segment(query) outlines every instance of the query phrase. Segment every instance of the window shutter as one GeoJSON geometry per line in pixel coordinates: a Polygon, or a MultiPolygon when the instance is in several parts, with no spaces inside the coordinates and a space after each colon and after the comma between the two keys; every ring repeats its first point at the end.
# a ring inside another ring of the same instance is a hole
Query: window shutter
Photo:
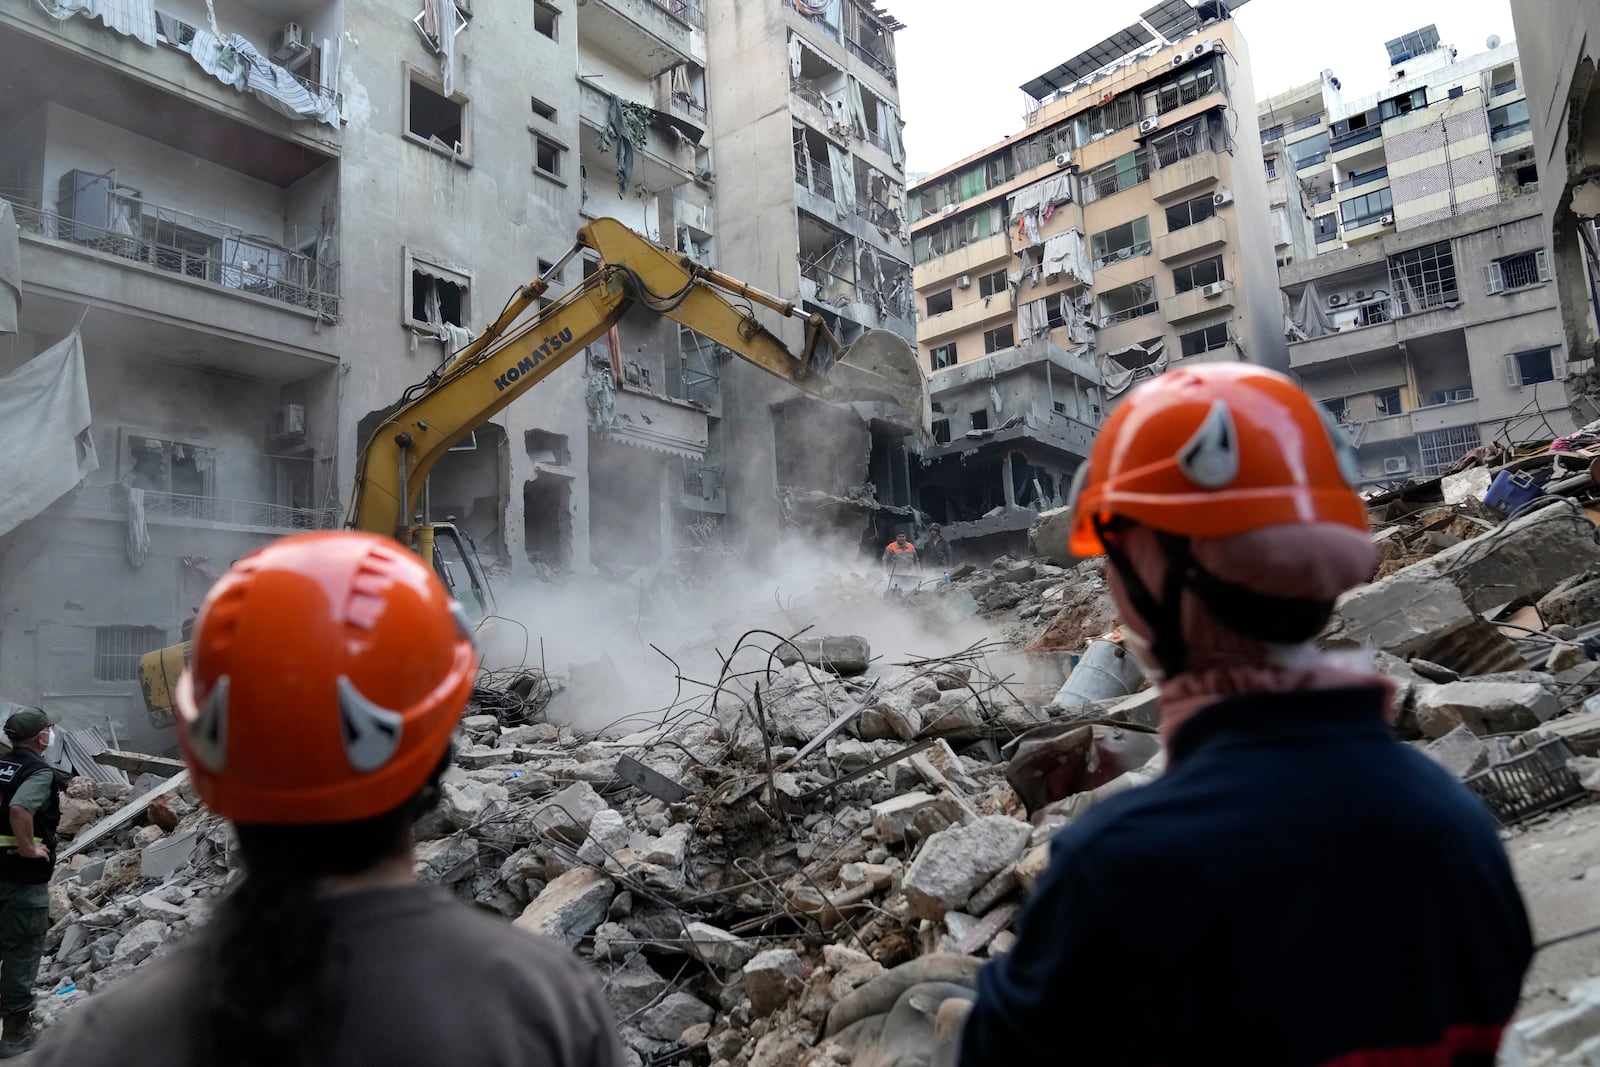
{"type": "Polygon", "coordinates": [[[1552,276],[1547,252],[1541,249],[1537,251],[1536,256],[1538,277],[1541,282],[1551,280],[1552,276]]]}
{"type": "MultiPolygon", "coordinates": [[[[1551,357],[1553,377],[1556,382],[1563,382],[1566,377],[1566,362],[1562,351],[1559,347],[1551,350],[1551,357]]],[[[1545,253],[1540,252],[1541,256],[1545,253]]]]}
{"type": "Polygon", "coordinates": [[[1503,291],[1504,283],[1500,263],[1492,262],[1485,266],[1486,290],[1489,295],[1497,294],[1503,291]]]}
{"type": "Polygon", "coordinates": [[[1520,388],[1522,383],[1520,369],[1516,354],[1505,355],[1505,363],[1506,383],[1509,388],[1520,388]]]}

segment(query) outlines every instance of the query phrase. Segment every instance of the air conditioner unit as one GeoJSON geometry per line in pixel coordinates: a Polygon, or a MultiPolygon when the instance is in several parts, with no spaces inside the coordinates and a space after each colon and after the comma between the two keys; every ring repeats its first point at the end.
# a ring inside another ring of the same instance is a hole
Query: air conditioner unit
{"type": "Polygon", "coordinates": [[[1059,167],[1063,167],[1071,165],[1072,161],[1072,156],[1070,152],[1061,152],[1055,158],[1055,164],[1059,167]]]}
{"type": "Polygon", "coordinates": [[[941,211],[941,215],[952,215],[957,209],[957,204],[948,204],[941,211]]]}
{"type": "Polygon", "coordinates": [[[296,22],[288,22],[273,36],[271,58],[279,64],[286,65],[308,53],[310,49],[305,42],[303,29],[296,22]]]}
{"type": "Polygon", "coordinates": [[[1362,290],[1356,292],[1354,298],[1357,303],[1366,302],[1372,299],[1373,294],[1367,291],[1362,290]]]}
{"type": "Polygon", "coordinates": [[[1409,458],[1405,456],[1395,456],[1383,458],[1383,470],[1385,475],[1400,474],[1405,473],[1409,467],[1409,458]]]}
{"type": "Polygon", "coordinates": [[[1469,386],[1464,388],[1458,388],[1452,391],[1452,400],[1456,402],[1462,402],[1474,399],[1474,392],[1469,386]]]}
{"type": "Polygon", "coordinates": [[[1196,58],[1210,53],[1215,46],[1213,40],[1208,39],[1200,41],[1196,44],[1191,54],[1191,58],[1196,58]]]}
{"type": "Polygon", "coordinates": [[[1233,282],[1224,280],[1217,282],[1208,284],[1202,287],[1202,295],[1207,298],[1216,298],[1233,288],[1233,282]]]}
{"type": "Polygon", "coordinates": [[[1345,295],[1336,293],[1328,296],[1327,301],[1327,305],[1331,308],[1342,307],[1346,301],[1345,295]]]}
{"type": "Polygon", "coordinates": [[[1213,199],[1214,206],[1220,207],[1234,202],[1234,194],[1229,190],[1224,189],[1219,191],[1214,194],[1213,199]]]}
{"type": "Polygon", "coordinates": [[[270,436],[274,442],[283,442],[302,439],[306,436],[305,407],[299,404],[287,404],[276,410],[272,417],[270,436]]]}
{"type": "Polygon", "coordinates": [[[1187,63],[1191,57],[1189,53],[1185,51],[1179,51],[1172,57],[1172,66],[1177,67],[1187,63]]]}
{"type": "Polygon", "coordinates": [[[1393,224],[1394,220],[1393,215],[1384,215],[1379,220],[1379,225],[1388,225],[1393,224]]]}
{"type": "Polygon", "coordinates": [[[1139,128],[1141,133],[1149,133],[1154,131],[1160,127],[1160,120],[1159,116],[1149,116],[1140,121],[1139,128]]]}
{"type": "Polygon", "coordinates": [[[961,275],[957,281],[957,287],[961,289],[968,289],[971,285],[971,280],[970,275],[961,275]]]}

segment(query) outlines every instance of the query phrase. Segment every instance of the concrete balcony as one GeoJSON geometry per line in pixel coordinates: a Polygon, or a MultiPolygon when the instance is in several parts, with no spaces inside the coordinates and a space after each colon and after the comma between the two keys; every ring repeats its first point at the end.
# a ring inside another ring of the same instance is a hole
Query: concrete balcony
{"type": "Polygon", "coordinates": [[[1162,314],[1168,322],[1175,324],[1202,317],[1220,311],[1232,309],[1236,304],[1236,287],[1232,281],[1224,281],[1216,284],[1213,295],[1206,295],[1211,286],[1203,286],[1166,298],[1162,303],[1162,314]]]}
{"type": "MultiPolygon", "coordinates": [[[[633,180],[636,185],[656,191],[675,188],[694,179],[694,147],[682,144],[671,132],[668,118],[651,107],[654,117],[646,133],[644,144],[635,146],[633,180]]],[[[580,132],[581,160],[588,173],[588,182],[615,190],[615,148],[601,150],[599,139],[610,123],[611,95],[582,78],[577,78],[580,88],[580,132]]],[[[625,105],[650,107],[638,101],[624,101],[625,105]]],[[[644,6],[654,8],[653,4],[645,2],[644,6]]],[[[591,0],[591,7],[600,0],[591,0]]]]}
{"type": "Polygon", "coordinates": [[[579,39],[625,62],[636,71],[654,77],[684,62],[705,62],[703,46],[698,56],[693,48],[693,34],[686,7],[681,17],[670,12],[667,5],[650,0],[587,0],[577,6],[579,39]]]}
{"type": "Polygon", "coordinates": [[[1388,443],[1413,437],[1415,432],[1410,412],[1398,415],[1387,416],[1347,425],[1346,429],[1355,447],[1388,443]]]}
{"type": "Polygon", "coordinates": [[[1479,420],[1478,399],[1473,398],[1418,408],[1409,413],[1413,430],[1418,433],[1476,424],[1479,420]]]}
{"type": "Polygon", "coordinates": [[[1226,244],[1229,236],[1226,220],[1218,215],[1204,221],[1158,237],[1155,242],[1155,250],[1158,257],[1163,263],[1169,263],[1191,255],[1216,249],[1226,244]]]}
{"type": "Polygon", "coordinates": [[[1157,311],[1101,327],[1095,332],[1095,349],[1101,352],[1113,352],[1163,335],[1165,326],[1161,315],[1157,311]]]}
{"type": "MultiPolygon", "coordinates": [[[[920,344],[950,336],[980,325],[997,326],[1016,317],[1012,295],[1009,289],[986,299],[977,297],[956,305],[952,311],[932,316],[924,316],[917,322],[917,339],[920,344]]],[[[975,290],[957,291],[959,296],[975,290]]],[[[925,294],[919,294],[919,302],[925,301],[925,294]]]]}
{"type": "Polygon", "coordinates": [[[1002,232],[979,240],[964,247],[931,259],[915,268],[918,289],[931,287],[944,279],[952,280],[963,274],[975,275],[983,268],[1004,261],[1010,261],[1011,255],[1007,234],[1002,232]]]}
{"type": "Polygon", "coordinates": [[[617,390],[614,396],[616,421],[609,434],[637,447],[693,459],[704,458],[709,440],[707,411],[699,405],[687,401],[655,394],[640,392],[625,387],[617,390]]]}
{"type": "Polygon", "coordinates": [[[1376,352],[1393,351],[1398,356],[1396,323],[1386,322],[1367,327],[1347,329],[1321,337],[1290,343],[1289,348],[1290,366],[1296,369],[1376,352]]]}
{"type": "Polygon", "coordinates": [[[1215,187],[1220,182],[1220,166],[1217,154],[1213,152],[1205,152],[1152,172],[1150,179],[1151,196],[1158,203],[1166,203],[1194,196],[1203,190],[1215,187]]]}
{"type": "MultiPolygon", "coordinates": [[[[286,532],[336,529],[343,518],[340,508],[317,509],[145,490],[143,497],[144,513],[149,523],[212,529],[228,529],[276,535],[286,532]]],[[[81,486],[52,506],[64,515],[126,523],[128,514],[127,494],[120,484],[81,486]]]]}

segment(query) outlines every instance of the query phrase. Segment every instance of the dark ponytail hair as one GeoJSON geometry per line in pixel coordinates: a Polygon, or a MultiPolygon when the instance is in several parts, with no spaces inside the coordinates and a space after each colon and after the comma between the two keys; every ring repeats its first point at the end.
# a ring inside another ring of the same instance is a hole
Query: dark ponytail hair
{"type": "Polygon", "coordinates": [[[331,1063],[345,1001],[345,959],[330,946],[330,918],[317,886],[320,878],[359,874],[408,849],[412,824],[437,804],[440,779],[453,754],[448,750],[428,781],[408,802],[382,815],[354,822],[318,825],[236,825],[245,871],[230,893],[221,900],[199,939],[199,1024],[195,1030],[197,1062],[222,1067],[317,1067],[331,1063]]]}

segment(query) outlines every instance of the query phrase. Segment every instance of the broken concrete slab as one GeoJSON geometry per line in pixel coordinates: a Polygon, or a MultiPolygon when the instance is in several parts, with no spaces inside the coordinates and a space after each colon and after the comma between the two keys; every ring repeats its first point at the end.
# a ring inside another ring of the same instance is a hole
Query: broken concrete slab
{"type": "Polygon", "coordinates": [[[1475,611],[1527,597],[1541,597],[1567,578],[1600,567],[1600,546],[1595,527],[1578,506],[1551,506],[1510,521],[1484,537],[1466,541],[1406,570],[1425,568],[1452,581],[1475,611]]]}
{"type": "Polygon", "coordinates": [[[930,837],[906,873],[902,886],[912,914],[920,918],[940,919],[945,912],[965,906],[974,894],[1022,855],[1033,830],[1028,824],[1001,814],[982,817],[971,825],[943,830],[930,837]]]}
{"type": "Polygon", "coordinates": [[[710,1006],[689,994],[682,992],[674,992],[665,997],[660,1003],[644,1012],[638,1019],[639,1029],[649,1036],[662,1041],[678,1041],[686,1030],[699,1024],[712,1022],[716,1014],[710,1006]]]}
{"type": "Polygon", "coordinates": [[[197,830],[189,829],[176,833],[145,847],[139,854],[139,876],[144,879],[165,880],[192,859],[200,844],[201,836],[197,830]]]}
{"type": "Polygon", "coordinates": [[[745,991],[750,1001],[752,1013],[758,1017],[763,1017],[782,1007],[801,990],[805,966],[797,953],[790,949],[770,949],[755,956],[743,968],[745,991]]]}
{"type": "Polygon", "coordinates": [[[667,989],[668,982],[660,975],[639,954],[634,953],[625,960],[620,968],[606,976],[604,983],[605,996],[612,1010],[619,1020],[627,1018],[651,1003],[667,989]]]}
{"type": "Polygon", "coordinates": [[[1471,623],[1476,617],[1456,587],[1449,582],[1441,581],[1435,573],[1417,570],[1418,564],[1372,584],[1354,589],[1339,598],[1324,642],[1334,647],[1369,646],[1402,657],[1471,623]]]}
{"type": "Polygon", "coordinates": [[[594,930],[606,916],[608,907],[616,891],[615,883],[602,872],[580,867],[567,872],[549,883],[514,922],[517,927],[561,941],[571,947],[576,946],[582,938],[594,930]]]}
{"type": "Polygon", "coordinates": [[[1461,724],[1425,746],[1422,751],[1459,779],[1464,779],[1488,767],[1490,763],[1489,747],[1467,726],[1461,724]]]}
{"type": "Polygon", "coordinates": [[[1561,705],[1545,686],[1533,683],[1503,682],[1472,680],[1425,687],[1418,690],[1414,708],[1418,727],[1425,737],[1440,739],[1463,724],[1477,735],[1529,730],[1559,714],[1561,705]]]}
{"type": "Polygon", "coordinates": [[[925,792],[918,791],[899,795],[875,805],[869,809],[875,833],[879,842],[892,848],[900,848],[925,839],[961,821],[960,814],[947,799],[925,792]]]}
{"type": "Polygon", "coordinates": [[[139,922],[120,937],[113,954],[113,959],[117,962],[136,964],[149,957],[169,937],[169,926],[165,923],[151,918],[139,922]]]}
{"type": "Polygon", "coordinates": [[[871,662],[870,645],[865,638],[853,635],[799,637],[778,646],[776,656],[787,668],[804,660],[807,664],[844,676],[858,675],[867,672],[871,662]]]}
{"type": "Polygon", "coordinates": [[[1033,554],[1060,566],[1069,567],[1079,561],[1068,550],[1073,514],[1071,507],[1062,507],[1041,512],[1031,525],[1027,534],[1029,547],[1033,554]]]}
{"type": "Polygon", "coordinates": [[[535,824],[541,829],[576,845],[582,843],[587,838],[589,825],[596,813],[609,807],[588,781],[577,781],[557,793],[534,813],[535,824]]]}
{"type": "Polygon", "coordinates": [[[590,822],[588,836],[576,855],[579,863],[602,867],[612,862],[630,845],[632,834],[622,813],[607,808],[595,813],[590,822]]]}
{"type": "Polygon", "coordinates": [[[1577,755],[1592,757],[1600,756],[1600,708],[1588,710],[1596,702],[1592,697],[1590,702],[1586,702],[1584,711],[1543,722],[1534,728],[1542,738],[1561,737],[1567,740],[1577,755]]]}
{"type": "Polygon", "coordinates": [[[1600,621],[1600,577],[1587,571],[1562,581],[1536,603],[1541,618],[1547,627],[1562,624],[1581,627],[1600,621]]]}
{"type": "Polygon", "coordinates": [[[719,928],[698,921],[687,923],[685,933],[692,946],[693,954],[707,964],[728,971],[740,969],[758,953],[759,947],[755,944],[719,928]]]}

